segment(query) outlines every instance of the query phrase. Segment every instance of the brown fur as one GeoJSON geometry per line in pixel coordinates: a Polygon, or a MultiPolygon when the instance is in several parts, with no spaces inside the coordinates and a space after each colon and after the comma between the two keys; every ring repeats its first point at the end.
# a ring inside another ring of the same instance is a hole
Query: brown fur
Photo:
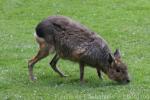
{"type": "Polygon", "coordinates": [[[117,49],[113,56],[105,40],[99,36],[94,32],[91,31],[91,30],[77,22],[74,21],[67,17],[61,16],[51,16],[39,23],[36,28],[36,39],[40,46],[40,48],[39,52],[36,57],[29,61],[29,67],[30,79],[32,80],[34,79],[33,74],[33,67],[36,62],[45,57],[49,54],[49,51],[55,51],[56,53],[50,64],[55,72],[56,72],[61,76],[65,76],[58,68],[56,65],[58,60],[61,58],[63,59],[67,59],[73,61],[78,62],[80,66],[80,80],[83,81],[84,70],[84,66],[87,65],[97,69],[98,76],[101,78],[101,71],[108,75],[109,78],[116,81],[125,83],[129,82],[129,79],[127,70],[127,66],[123,63],[122,64],[120,53],[117,49]]]}

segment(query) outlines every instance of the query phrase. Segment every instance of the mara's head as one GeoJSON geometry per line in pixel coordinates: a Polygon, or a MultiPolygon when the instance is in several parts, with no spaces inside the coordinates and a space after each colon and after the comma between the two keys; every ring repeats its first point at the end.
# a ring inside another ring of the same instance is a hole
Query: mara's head
{"type": "Polygon", "coordinates": [[[126,64],[122,62],[121,57],[121,56],[120,52],[117,48],[113,56],[110,54],[109,57],[109,63],[110,65],[107,72],[108,76],[111,80],[117,81],[117,82],[125,84],[123,83],[129,83],[130,81],[130,79],[128,73],[127,65],[126,64]]]}

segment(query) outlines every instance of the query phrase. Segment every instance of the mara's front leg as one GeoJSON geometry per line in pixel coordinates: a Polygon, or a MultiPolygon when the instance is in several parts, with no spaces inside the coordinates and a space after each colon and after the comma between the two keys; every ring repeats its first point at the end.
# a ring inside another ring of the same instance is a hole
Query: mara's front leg
{"type": "Polygon", "coordinates": [[[101,70],[97,68],[96,67],[98,77],[101,79],[102,79],[101,70]]]}
{"type": "Polygon", "coordinates": [[[84,81],[84,63],[79,63],[80,69],[80,82],[83,83],[84,81]]]}

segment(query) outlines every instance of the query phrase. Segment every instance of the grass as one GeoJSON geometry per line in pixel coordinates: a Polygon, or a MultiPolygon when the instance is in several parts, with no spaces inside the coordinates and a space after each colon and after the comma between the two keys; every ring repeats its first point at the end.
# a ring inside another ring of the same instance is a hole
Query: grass
{"type": "Polygon", "coordinates": [[[150,5],[150,0],[56,0],[0,0],[0,100],[51,100],[64,100],[69,99],[73,100],[77,99],[82,100],[89,100],[93,99],[102,100],[150,100],[150,65],[149,67],[150,61],[150,5]],[[34,39],[33,35],[34,29],[38,22],[50,15],[62,15],[69,16],[74,19],[82,23],[98,33],[107,40],[109,44],[113,51],[117,48],[121,48],[122,56],[123,60],[128,64],[129,68],[129,72],[132,78],[132,82],[127,85],[119,85],[109,80],[105,75],[103,80],[99,80],[97,75],[95,69],[90,68],[86,67],[85,72],[85,78],[87,82],[83,86],[79,82],[79,71],[78,64],[68,61],[60,60],[59,63],[60,67],[69,77],[65,78],[61,78],[49,67],[48,62],[52,59],[52,55],[41,61],[34,67],[34,73],[38,78],[35,83],[28,81],[28,75],[27,62],[30,58],[36,54],[38,47],[34,39]]]}

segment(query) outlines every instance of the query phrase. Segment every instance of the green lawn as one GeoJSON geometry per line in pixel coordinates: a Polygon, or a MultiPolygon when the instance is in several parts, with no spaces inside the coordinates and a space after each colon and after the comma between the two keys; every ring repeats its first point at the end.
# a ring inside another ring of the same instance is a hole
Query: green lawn
{"type": "Polygon", "coordinates": [[[150,32],[150,0],[0,0],[0,100],[58,100],[65,100],[69,99],[74,100],[89,100],[93,99],[102,100],[150,100],[150,32]],[[85,80],[87,81],[85,84],[81,85],[79,81],[79,69],[78,64],[68,61],[60,60],[59,63],[60,67],[65,73],[69,75],[67,78],[62,78],[57,75],[50,67],[48,63],[52,58],[53,55],[50,56],[36,64],[34,68],[34,73],[37,77],[37,81],[33,83],[28,80],[28,75],[27,62],[31,57],[35,55],[38,50],[38,46],[35,41],[33,35],[35,26],[43,19],[50,15],[59,15],[57,14],[68,16],[78,21],[87,26],[91,29],[98,33],[107,40],[110,46],[113,51],[117,48],[121,49],[123,60],[129,65],[129,72],[132,78],[132,82],[127,85],[119,85],[114,82],[110,81],[104,74],[104,79],[100,80],[96,74],[96,70],[88,67],[86,67],[85,72],[85,80]]]}

